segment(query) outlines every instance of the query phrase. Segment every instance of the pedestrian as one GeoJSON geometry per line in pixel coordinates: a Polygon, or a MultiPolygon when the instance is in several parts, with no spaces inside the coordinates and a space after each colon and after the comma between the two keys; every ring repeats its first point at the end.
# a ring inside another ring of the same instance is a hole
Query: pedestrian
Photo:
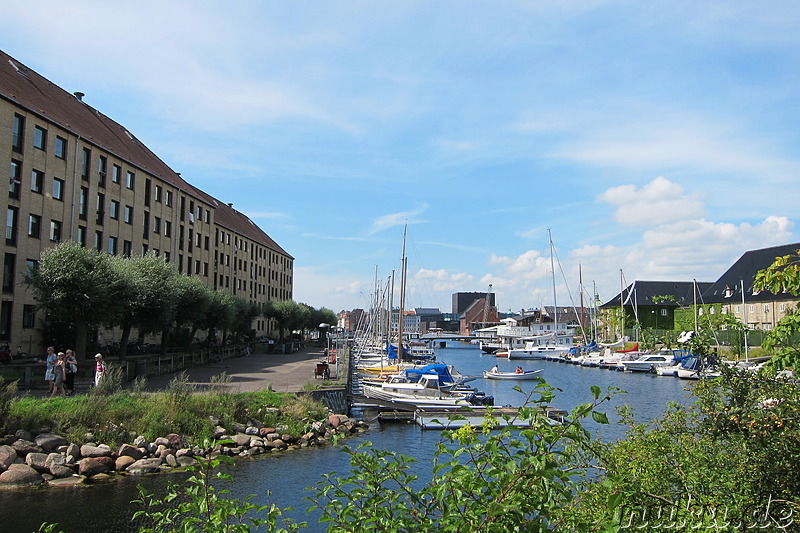
{"type": "Polygon", "coordinates": [[[66,396],[64,385],[66,371],[65,373],[66,358],[64,352],[59,352],[56,357],[56,362],[53,367],[53,388],[49,397],[53,397],[59,390],[62,396],[66,396]]]}
{"type": "Polygon", "coordinates": [[[75,388],[75,378],[77,371],[77,360],[74,352],[71,348],[66,351],[66,377],[65,384],[67,392],[67,395],[73,395],[75,388]]]}
{"type": "Polygon", "coordinates": [[[95,355],[96,364],[95,379],[95,387],[99,386],[100,381],[104,378],[107,372],[107,366],[103,359],[102,355],[99,353],[95,355]]]}
{"type": "Polygon", "coordinates": [[[52,345],[47,348],[47,354],[45,359],[46,367],[45,379],[48,384],[48,392],[52,394],[54,387],[54,379],[55,377],[54,366],[57,362],[57,356],[52,345]]]}

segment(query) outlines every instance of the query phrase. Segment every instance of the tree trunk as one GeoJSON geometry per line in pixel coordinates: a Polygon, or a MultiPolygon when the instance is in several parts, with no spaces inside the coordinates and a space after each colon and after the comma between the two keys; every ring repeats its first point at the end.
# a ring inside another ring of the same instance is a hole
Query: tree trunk
{"type": "Polygon", "coordinates": [[[161,337],[161,342],[160,355],[164,356],[167,352],[167,348],[170,337],[170,328],[166,328],[162,330],[161,337]]]}
{"type": "Polygon", "coordinates": [[[88,325],[85,321],[80,320],[76,321],[75,354],[79,366],[83,364],[89,359],[86,352],[88,341],[88,333],[89,329],[88,325]]]}
{"type": "Polygon", "coordinates": [[[126,359],[127,353],[128,344],[132,328],[132,324],[124,324],[122,327],[122,332],[120,341],[119,352],[119,358],[124,361],[126,359]]]}

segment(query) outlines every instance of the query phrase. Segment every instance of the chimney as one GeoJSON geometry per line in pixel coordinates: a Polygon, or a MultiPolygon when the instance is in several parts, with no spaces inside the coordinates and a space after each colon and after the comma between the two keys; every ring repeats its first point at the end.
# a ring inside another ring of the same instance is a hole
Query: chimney
{"type": "Polygon", "coordinates": [[[78,91],[73,93],[74,95],[78,100],[82,102],[83,101],[84,93],[78,91]]]}
{"type": "Polygon", "coordinates": [[[233,203],[228,203],[227,205],[231,208],[233,208],[233,203]]]}

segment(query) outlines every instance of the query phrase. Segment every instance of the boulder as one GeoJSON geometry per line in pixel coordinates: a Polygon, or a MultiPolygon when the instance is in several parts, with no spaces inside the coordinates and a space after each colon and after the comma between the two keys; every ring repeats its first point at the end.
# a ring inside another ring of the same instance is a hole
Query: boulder
{"type": "Polygon", "coordinates": [[[244,425],[240,423],[235,422],[232,424],[232,428],[233,432],[240,433],[244,433],[246,429],[244,425]]]}
{"type": "Polygon", "coordinates": [[[252,436],[258,435],[259,433],[259,428],[252,426],[248,426],[245,430],[245,434],[252,436]]]}
{"type": "Polygon", "coordinates": [[[288,445],[281,439],[276,439],[271,442],[274,448],[281,449],[285,449],[288,445]]]}
{"type": "Polygon", "coordinates": [[[137,448],[145,448],[148,443],[147,439],[143,436],[140,435],[135,438],[133,442],[133,446],[137,448]]]}
{"type": "Polygon", "coordinates": [[[33,442],[29,440],[22,439],[18,439],[11,445],[14,449],[19,457],[23,457],[30,453],[41,453],[44,451],[33,442]]]}
{"type": "Polygon", "coordinates": [[[68,445],[68,441],[65,437],[51,433],[41,433],[35,439],[35,444],[41,448],[45,452],[49,452],[55,450],[59,447],[68,445]]]}
{"type": "Polygon", "coordinates": [[[195,455],[193,449],[185,448],[181,448],[176,451],[176,454],[175,452],[176,457],[191,456],[195,455]]]}
{"type": "Polygon", "coordinates": [[[137,461],[127,467],[127,471],[132,474],[137,474],[156,473],[161,471],[162,460],[159,458],[145,458],[137,461]]]}
{"type": "Polygon", "coordinates": [[[25,458],[25,463],[32,468],[41,473],[44,473],[49,471],[46,464],[48,458],[48,454],[35,452],[27,454],[25,458]]]}
{"type": "Polygon", "coordinates": [[[11,464],[8,469],[0,475],[0,488],[13,488],[37,485],[44,483],[44,479],[42,475],[28,465],[20,464],[11,464]]]}
{"type": "Polygon", "coordinates": [[[218,425],[214,428],[213,436],[214,440],[218,440],[222,438],[227,433],[226,429],[218,425]]]}
{"type": "Polygon", "coordinates": [[[113,469],[114,464],[110,457],[87,457],[78,461],[78,474],[89,477],[102,473],[107,473],[113,469]]]}
{"type": "Polygon", "coordinates": [[[88,444],[86,444],[80,447],[80,456],[84,458],[110,457],[112,454],[111,450],[106,446],[95,446],[88,444]]]}
{"type": "Polygon", "coordinates": [[[18,440],[33,441],[33,437],[31,433],[28,431],[23,429],[19,429],[14,433],[15,439],[13,440],[18,440]]]}
{"type": "Polygon", "coordinates": [[[72,475],[71,476],[62,478],[57,478],[49,481],[47,485],[57,487],[66,486],[73,486],[77,485],[82,484],[86,481],[86,476],[72,475]]]}
{"type": "Polygon", "coordinates": [[[339,416],[334,414],[330,414],[332,415],[329,415],[327,420],[328,422],[334,429],[339,427],[340,426],[342,422],[339,416]]]}
{"type": "Polygon", "coordinates": [[[4,470],[9,466],[14,463],[17,458],[17,454],[16,450],[12,447],[8,445],[0,445],[0,465],[4,470]]]}
{"type": "Polygon", "coordinates": [[[145,454],[143,450],[135,446],[128,444],[122,444],[118,452],[118,457],[127,456],[133,458],[134,461],[143,458],[145,454]]]}
{"type": "Polygon", "coordinates": [[[177,456],[176,459],[180,467],[185,467],[194,465],[198,462],[197,461],[194,457],[186,456],[177,456]]]}
{"type": "Polygon", "coordinates": [[[180,435],[172,433],[167,435],[166,438],[168,442],[168,446],[174,450],[176,450],[183,447],[183,439],[180,435]]]}
{"type": "Polygon", "coordinates": [[[167,447],[171,446],[170,445],[170,441],[165,437],[159,437],[155,439],[154,444],[158,447],[162,446],[167,447]]]}
{"type": "Polygon", "coordinates": [[[126,455],[120,455],[115,462],[115,470],[120,471],[124,471],[137,460],[130,456],[126,455]]]}
{"type": "Polygon", "coordinates": [[[165,461],[167,465],[174,468],[179,466],[179,463],[177,459],[174,454],[170,454],[165,457],[165,461]]]}
{"type": "Polygon", "coordinates": [[[251,448],[257,447],[259,448],[263,448],[264,446],[264,440],[259,437],[253,437],[250,439],[249,446],[251,448]]]}
{"type": "Polygon", "coordinates": [[[71,477],[75,473],[73,469],[68,466],[64,465],[54,465],[50,467],[49,472],[51,474],[56,478],[60,478],[71,477]]]}
{"type": "Polygon", "coordinates": [[[251,436],[247,434],[243,433],[238,433],[231,438],[236,444],[238,446],[249,446],[250,440],[251,440],[251,436]]]}
{"type": "Polygon", "coordinates": [[[81,458],[80,453],[80,448],[81,447],[76,444],[72,443],[67,447],[66,454],[67,456],[71,456],[76,460],[81,458]]]}

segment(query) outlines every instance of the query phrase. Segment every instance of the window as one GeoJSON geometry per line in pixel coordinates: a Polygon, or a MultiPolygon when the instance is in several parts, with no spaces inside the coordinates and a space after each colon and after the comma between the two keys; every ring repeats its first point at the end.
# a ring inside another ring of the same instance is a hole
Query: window
{"type": "Polygon", "coordinates": [[[13,152],[22,153],[23,149],[24,135],[25,119],[22,115],[15,114],[13,119],[12,130],[12,148],[13,152]]]}
{"type": "Polygon", "coordinates": [[[34,129],[34,147],[41,150],[45,150],[47,141],[47,131],[43,128],[37,125],[34,129]]]}
{"type": "Polygon", "coordinates": [[[163,202],[162,201],[162,195],[163,189],[160,185],[156,185],[154,189],[154,200],[159,203],[163,202]]]}
{"type": "Polygon", "coordinates": [[[31,191],[42,195],[44,183],[44,172],[34,169],[33,169],[31,173],[31,191]]]}
{"type": "Polygon", "coordinates": [[[64,180],[58,178],[54,178],[53,182],[52,197],[56,200],[63,201],[64,193],[64,180]]]}
{"type": "Polygon", "coordinates": [[[765,315],[770,313],[770,304],[766,303],[765,303],[763,307],[765,315]]]}
{"type": "Polygon", "coordinates": [[[149,240],[150,226],[149,227],[150,220],[150,216],[149,212],[144,212],[143,229],[143,239],[147,240],[148,238],[149,240]]]}
{"type": "Polygon", "coordinates": [[[715,307],[711,307],[710,309],[710,313],[711,315],[715,315],[716,311],[716,308],[715,307]]]}
{"type": "Polygon", "coordinates": [[[148,208],[151,204],[151,192],[152,182],[150,179],[146,179],[145,182],[144,201],[144,205],[148,208]]]}
{"type": "Polygon", "coordinates": [[[104,156],[100,156],[98,162],[98,187],[105,187],[107,171],[107,158],[104,156]]]}
{"type": "Polygon", "coordinates": [[[78,226],[77,239],[77,241],[81,246],[86,247],[87,228],[83,226],[78,226]]]}
{"type": "Polygon", "coordinates": [[[61,231],[62,225],[61,221],[51,220],[50,227],[50,240],[54,242],[61,242],[61,231]]]}
{"type": "Polygon", "coordinates": [[[81,179],[88,182],[91,168],[91,150],[88,148],[83,148],[82,152],[81,165],[81,179]]]}
{"type": "Polygon", "coordinates": [[[17,207],[9,206],[8,211],[6,215],[6,244],[13,246],[17,246],[17,211],[18,213],[17,207]]]}
{"type": "Polygon", "coordinates": [[[199,260],[195,260],[195,274],[199,275],[201,272],[201,263],[199,260]]]}
{"type": "Polygon", "coordinates": [[[117,237],[111,236],[108,239],[108,253],[112,255],[116,255],[117,253],[117,237]]]}
{"type": "Polygon", "coordinates": [[[729,308],[727,306],[723,306],[721,310],[721,312],[723,315],[727,315],[729,311],[729,308]]]}
{"type": "Polygon", "coordinates": [[[120,205],[119,201],[113,200],[111,200],[110,205],[109,214],[110,218],[115,220],[119,219],[119,211],[120,205]]]}
{"type": "Polygon", "coordinates": [[[35,327],[36,309],[36,305],[26,304],[23,306],[22,327],[27,329],[35,327]]]}
{"type": "Polygon", "coordinates": [[[122,168],[118,165],[113,165],[112,168],[112,182],[115,183],[120,183],[122,168]]]}
{"type": "Polygon", "coordinates": [[[779,311],[781,312],[785,312],[786,310],[786,304],[784,303],[780,303],[779,306],[779,311]]]}
{"type": "Polygon", "coordinates": [[[171,238],[171,232],[172,222],[170,221],[164,221],[164,236],[169,238],[170,236],[171,238]]]}
{"type": "Polygon", "coordinates": [[[6,293],[13,293],[14,285],[15,271],[16,255],[7,253],[6,252],[3,267],[3,275],[2,290],[6,293]]]}
{"type": "Polygon", "coordinates": [[[196,236],[196,245],[199,249],[201,247],[202,243],[202,237],[200,233],[197,233],[196,236]]]}
{"type": "Polygon", "coordinates": [[[173,195],[172,191],[166,191],[166,205],[170,207],[172,207],[173,203],[173,195]]]}
{"type": "Polygon", "coordinates": [[[164,253],[164,257],[166,262],[170,262],[170,252],[166,251],[164,253]]]}
{"type": "Polygon", "coordinates": [[[661,316],[668,316],[668,310],[666,309],[661,309],[661,316]]]}
{"type": "Polygon", "coordinates": [[[204,214],[205,216],[204,220],[206,224],[207,223],[210,223],[210,210],[206,210],[204,214]]]}
{"type": "Polygon", "coordinates": [[[20,194],[22,163],[19,161],[11,160],[10,171],[9,197],[11,198],[18,199],[20,194]]]}
{"type": "Polygon", "coordinates": [[[204,239],[204,248],[205,250],[209,250],[210,248],[210,240],[209,236],[205,236],[204,239]]]}
{"type": "Polygon", "coordinates": [[[123,256],[128,257],[130,257],[132,253],[132,242],[128,240],[124,240],[123,245],[123,256]]]}
{"type": "Polygon", "coordinates": [[[134,189],[135,181],[135,176],[134,172],[130,171],[129,170],[126,174],[126,186],[127,188],[132,190],[134,189]]]}
{"type": "Polygon", "coordinates": [[[144,257],[148,252],[148,243],[147,245],[146,243],[142,245],[142,256],[144,257]]]}
{"type": "MultiPolygon", "coordinates": [[[[97,214],[96,221],[97,224],[102,225],[104,221],[104,208],[105,196],[102,192],[97,194],[96,213],[97,214]]],[[[98,251],[102,251],[101,247],[98,251]]]]}
{"type": "Polygon", "coordinates": [[[160,233],[161,218],[159,217],[154,217],[153,222],[153,233],[158,234],[160,233]]]}
{"type": "Polygon", "coordinates": [[[79,218],[86,221],[88,212],[88,203],[89,189],[86,187],[81,187],[79,195],[79,218]]]}
{"type": "Polygon", "coordinates": [[[750,313],[754,313],[755,311],[755,305],[753,304],[749,304],[748,307],[748,312],[750,313]]]}
{"type": "Polygon", "coordinates": [[[124,209],[124,222],[128,224],[132,224],[133,218],[133,207],[129,205],[126,205],[124,209]]]}
{"type": "Polygon", "coordinates": [[[29,214],[28,226],[27,233],[29,237],[36,238],[40,238],[41,226],[41,215],[29,214]]]}
{"type": "Polygon", "coordinates": [[[55,140],[55,156],[61,159],[66,159],[67,153],[67,140],[59,136],[57,136],[55,140]]]}
{"type": "Polygon", "coordinates": [[[94,248],[99,252],[103,250],[103,232],[98,230],[96,232],[95,230],[94,244],[94,248]]]}

